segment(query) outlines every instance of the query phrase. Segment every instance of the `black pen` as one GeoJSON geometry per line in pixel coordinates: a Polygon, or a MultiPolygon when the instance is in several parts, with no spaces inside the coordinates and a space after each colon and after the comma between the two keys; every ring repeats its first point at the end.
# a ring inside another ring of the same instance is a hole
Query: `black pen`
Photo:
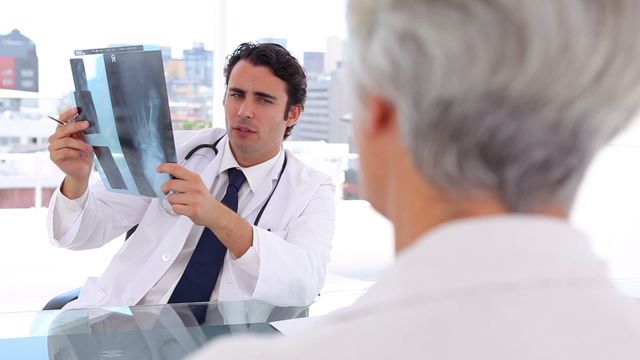
{"type": "Polygon", "coordinates": [[[66,125],[65,123],[51,116],[49,116],[47,117],[55,121],[61,125],[63,126],[66,125]]]}
{"type": "Polygon", "coordinates": [[[47,116],[51,119],[55,121],[61,125],[62,126],[69,125],[67,124],[72,124],[77,121],[78,114],[73,115],[68,121],[68,123],[65,123],[58,119],[52,116],[47,116]]]}

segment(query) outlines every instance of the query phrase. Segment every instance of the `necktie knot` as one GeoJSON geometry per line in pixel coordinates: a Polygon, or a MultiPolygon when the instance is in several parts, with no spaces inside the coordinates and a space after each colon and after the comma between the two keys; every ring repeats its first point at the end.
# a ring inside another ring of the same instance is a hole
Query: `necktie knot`
{"type": "Polygon", "coordinates": [[[236,191],[239,191],[240,188],[246,179],[245,175],[244,174],[240,169],[235,168],[231,168],[226,171],[228,172],[229,184],[228,186],[231,187],[235,188],[236,191]]]}

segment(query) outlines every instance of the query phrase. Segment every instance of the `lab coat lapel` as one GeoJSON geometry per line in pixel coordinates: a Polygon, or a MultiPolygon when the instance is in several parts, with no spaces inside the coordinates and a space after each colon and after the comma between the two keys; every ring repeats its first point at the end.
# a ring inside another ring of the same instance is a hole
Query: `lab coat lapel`
{"type": "Polygon", "coordinates": [[[242,212],[241,216],[245,218],[255,210],[256,208],[264,203],[275,185],[282,167],[284,160],[284,151],[282,151],[277,161],[271,170],[268,177],[258,188],[255,193],[253,197],[246,207],[242,212]]]}
{"type": "MultiPolygon", "coordinates": [[[[170,244],[170,248],[165,248],[166,251],[173,253],[179,251],[183,247],[187,236],[190,230],[193,226],[191,219],[185,216],[174,216],[161,212],[155,216],[163,220],[159,225],[150,230],[155,234],[162,234],[164,239],[163,243],[170,244]]],[[[199,173],[206,187],[210,189],[217,175],[220,165],[222,156],[210,157],[206,151],[207,156],[194,155],[185,165],[187,169],[199,173]]],[[[132,296],[134,301],[138,302],[146,293],[162,276],[170,264],[166,262],[166,267],[161,271],[157,271],[158,264],[151,261],[134,262],[139,267],[143,264],[143,271],[137,271],[142,274],[139,279],[140,283],[132,293],[126,296],[132,296]]],[[[219,149],[223,149],[225,139],[221,140],[217,147],[219,149]]],[[[130,299],[121,299],[122,302],[128,303],[130,299]]],[[[211,143],[210,139],[205,139],[201,141],[211,143]]],[[[159,204],[156,208],[160,211],[161,207],[159,204]]],[[[127,245],[133,246],[133,242],[127,245]]],[[[145,253],[142,249],[139,253],[145,253]]]]}
{"type": "MultiPolygon", "coordinates": [[[[200,174],[202,180],[206,187],[210,190],[220,167],[222,157],[220,151],[224,149],[226,138],[221,140],[217,147],[219,153],[212,158],[211,155],[202,156],[200,155],[194,155],[185,165],[186,168],[200,174]]],[[[169,249],[171,253],[179,251],[183,247],[187,236],[193,225],[191,219],[185,216],[171,216],[164,214],[159,215],[167,219],[167,223],[172,223],[162,233],[165,239],[164,243],[171,244],[173,248],[169,249]]],[[[163,271],[157,272],[158,264],[150,261],[141,261],[143,268],[142,274],[148,274],[142,276],[140,281],[145,283],[137,287],[137,290],[130,294],[133,299],[121,299],[127,303],[138,302],[151,287],[159,280],[166,270],[166,267],[163,271]]],[[[216,139],[204,139],[210,143],[216,139]]],[[[212,150],[210,154],[215,154],[212,150]]],[[[152,231],[158,231],[157,228],[152,231]]],[[[169,263],[166,266],[168,269],[169,263]]]]}
{"type": "MultiPolygon", "coordinates": [[[[200,174],[202,180],[206,187],[210,189],[218,173],[221,162],[220,150],[224,148],[226,137],[218,143],[219,154],[214,157],[194,155],[185,165],[186,168],[200,174]]],[[[194,223],[187,216],[171,216],[164,214],[159,215],[166,219],[166,224],[171,224],[161,233],[164,235],[165,243],[172,244],[171,252],[179,251],[184,246],[184,242],[194,223]]],[[[143,268],[140,285],[137,290],[128,295],[133,299],[120,299],[127,303],[134,302],[138,302],[144,295],[160,278],[166,270],[158,272],[156,269],[159,265],[154,262],[148,261],[141,261],[143,268]]],[[[151,231],[158,231],[157,228],[151,231]]],[[[209,138],[204,141],[209,141],[209,138]]]]}

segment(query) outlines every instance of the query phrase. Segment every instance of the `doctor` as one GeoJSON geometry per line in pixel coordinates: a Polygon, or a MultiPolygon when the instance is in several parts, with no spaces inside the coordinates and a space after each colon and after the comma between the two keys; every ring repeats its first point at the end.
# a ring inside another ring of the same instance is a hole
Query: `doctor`
{"type": "MultiPolygon", "coordinates": [[[[99,247],[119,236],[135,225],[140,225],[114,257],[101,277],[88,279],[77,300],[67,304],[66,308],[186,302],[194,301],[255,299],[279,306],[301,306],[311,303],[324,283],[334,228],[334,186],[329,177],[304,165],[282,146],[283,139],[289,136],[304,107],[307,86],[304,71],[295,58],[284,48],[275,44],[245,44],[240,45],[228,58],[224,71],[227,89],[224,100],[227,129],[207,129],[195,132],[177,131],[175,135],[179,164],[161,164],[157,171],[175,176],[162,186],[168,200],[124,195],[106,191],[101,181],[88,185],[92,165],[91,146],[82,141],[79,133],[87,127],[87,122],[78,122],[58,127],[50,139],[50,159],[67,175],[49,205],[48,228],[53,245],[75,250],[99,247]],[[192,277],[209,272],[211,277],[192,277]]],[[[75,108],[59,116],[65,122],[77,113],[75,108]]]]}

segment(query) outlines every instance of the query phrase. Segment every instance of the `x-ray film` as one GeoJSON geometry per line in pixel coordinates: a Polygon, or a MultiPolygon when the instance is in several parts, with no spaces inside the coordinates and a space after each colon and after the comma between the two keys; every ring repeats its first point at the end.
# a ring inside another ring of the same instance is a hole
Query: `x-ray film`
{"type": "Polygon", "coordinates": [[[74,96],[76,104],[80,111],[77,120],[88,120],[91,126],[83,132],[85,140],[94,147],[97,167],[105,186],[109,191],[153,197],[164,197],[160,189],[163,183],[170,178],[168,174],[157,174],[156,169],[159,164],[165,162],[176,162],[176,154],[166,87],[162,55],[159,50],[147,50],[140,46],[127,46],[115,48],[81,50],[74,52],[78,57],[70,60],[75,89],[74,96]]]}

